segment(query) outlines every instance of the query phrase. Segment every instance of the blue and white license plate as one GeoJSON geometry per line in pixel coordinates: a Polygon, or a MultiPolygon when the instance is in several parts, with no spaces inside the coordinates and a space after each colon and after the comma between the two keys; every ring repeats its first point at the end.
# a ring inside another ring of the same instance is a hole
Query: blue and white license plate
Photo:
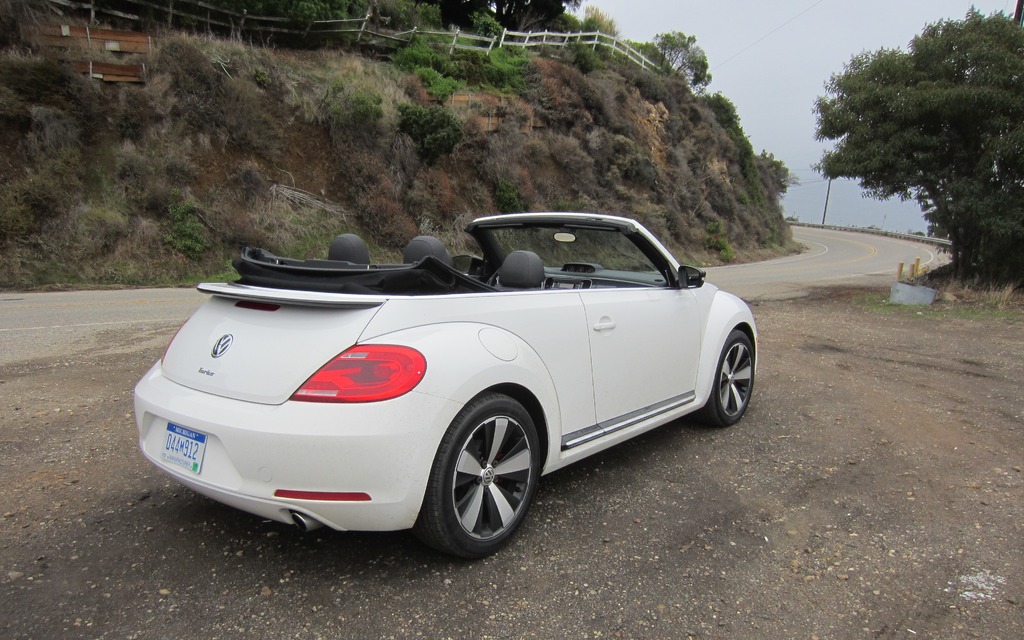
{"type": "Polygon", "coordinates": [[[161,458],[168,462],[181,467],[195,474],[199,474],[201,472],[208,435],[172,423],[168,423],[164,448],[161,452],[161,458]]]}

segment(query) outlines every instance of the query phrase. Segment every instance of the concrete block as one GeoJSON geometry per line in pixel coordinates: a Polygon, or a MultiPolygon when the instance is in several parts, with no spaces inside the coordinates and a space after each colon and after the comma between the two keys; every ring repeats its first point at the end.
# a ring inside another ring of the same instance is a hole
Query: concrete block
{"type": "Polygon", "coordinates": [[[891,289],[890,303],[906,305],[931,305],[936,297],[937,290],[927,287],[905,284],[906,283],[894,282],[891,289]]]}

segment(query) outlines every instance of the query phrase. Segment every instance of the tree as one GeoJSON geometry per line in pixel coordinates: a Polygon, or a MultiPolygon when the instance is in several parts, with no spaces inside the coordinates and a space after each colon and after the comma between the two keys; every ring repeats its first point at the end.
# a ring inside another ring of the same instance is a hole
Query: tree
{"type": "Polygon", "coordinates": [[[973,10],[961,21],[944,21],[928,26],[911,42],[908,51],[887,49],[855,56],[840,74],[833,75],[826,87],[826,96],[817,99],[818,139],[836,141],[835,147],[823,155],[819,168],[827,178],[852,177],[874,198],[916,199],[931,227],[946,230],[952,242],[953,269],[957,277],[1008,281],[1021,280],[1024,271],[1024,163],[1024,30],[1000,14],[986,17],[973,10]]]}
{"type": "Polygon", "coordinates": [[[709,64],[706,54],[702,48],[696,44],[696,36],[688,35],[677,31],[656,35],[654,43],[661,54],[670,70],[686,77],[692,89],[699,92],[703,90],[710,82],[712,78],[709,72],[709,64]]]}
{"type": "Polygon", "coordinates": [[[473,16],[483,11],[493,11],[495,19],[505,28],[516,30],[523,30],[546,25],[563,14],[565,10],[578,8],[583,0],[423,0],[427,4],[435,4],[441,7],[442,18],[445,23],[467,28],[473,26],[473,16]]]}
{"type": "Polygon", "coordinates": [[[566,8],[574,9],[580,5],[583,0],[491,0],[498,21],[508,29],[523,30],[537,28],[542,28],[550,22],[565,12],[566,8]]]}

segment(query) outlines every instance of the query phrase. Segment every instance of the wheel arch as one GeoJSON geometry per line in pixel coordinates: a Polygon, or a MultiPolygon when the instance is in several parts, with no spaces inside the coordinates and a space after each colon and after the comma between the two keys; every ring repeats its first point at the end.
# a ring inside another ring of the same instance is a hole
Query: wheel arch
{"type": "Polygon", "coordinates": [[[757,346],[756,333],[751,325],[745,321],[743,321],[734,326],[729,332],[730,333],[733,331],[738,330],[746,334],[750,340],[753,353],[753,357],[756,370],[757,356],[757,346]]]}
{"type": "Polygon", "coordinates": [[[479,392],[470,402],[489,393],[497,393],[508,396],[521,404],[529,414],[535,425],[540,448],[540,458],[542,462],[542,467],[546,467],[549,450],[550,437],[548,423],[542,403],[529,389],[519,384],[507,382],[493,385],[479,392]]]}
{"type": "Polygon", "coordinates": [[[748,306],[741,299],[722,291],[717,291],[713,300],[704,331],[700,360],[699,375],[697,382],[697,406],[703,407],[708,400],[719,357],[722,349],[730,334],[736,330],[742,331],[751,341],[756,372],[758,357],[756,324],[748,306]]]}

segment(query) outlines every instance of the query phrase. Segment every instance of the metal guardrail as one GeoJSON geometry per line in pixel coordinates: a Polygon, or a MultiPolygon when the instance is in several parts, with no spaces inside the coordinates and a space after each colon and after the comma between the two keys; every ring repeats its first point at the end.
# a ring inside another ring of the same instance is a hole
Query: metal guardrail
{"type": "Polygon", "coordinates": [[[787,220],[787,223],[793,226],[862,233],[896,238],[920,242],[942,248],[949,248],[952,244],[950,240],[920,235],[886,231],[881,229],[864,228],[856,227],[848,227],[832,225],[826,225],[787,220]]]}

